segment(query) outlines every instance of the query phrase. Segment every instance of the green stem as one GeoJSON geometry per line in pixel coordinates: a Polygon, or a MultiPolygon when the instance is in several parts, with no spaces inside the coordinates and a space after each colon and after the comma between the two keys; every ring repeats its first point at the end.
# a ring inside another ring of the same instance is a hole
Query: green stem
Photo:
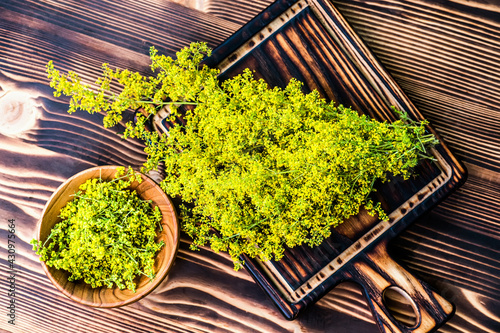
{"type": "Polygon", "coordinates": [[[123,100],[129,103],[131,102],[147,104],[154,104],[163,106],[166,105],[198,105],[198,103],[196,102],[179,101],[173,102],[159,102],[147,100],[135,100],[130,98],[120,97],[115,95],[111,95],[103,94],[103,97],[108,98],[108,102],[110,100],[123,100]]]}
{"type": "Polygon", "coordinates": [[[145,276],[149,278],[150,278],[151,281],[155,276],[155,274],[148,275],[140,270],[138,270],[139,272],[140,273],[145,276]]]}
{"type": "Polygon", "coordinates": [[[42,248],[46,246],[45,245],[49,239],[51,239],[54,233],[54,231],[52,230],[48,237],[45,241],[42,246],[42,248]]]}
{"type": "Polygon", "coordinates": [[[354,180],[353,185],[352,183],[351,188],[349,196],[352,197],[352,192],[354,188],[354,187],[359,179],[363,174],[363,170],[362,172],[361,170],[354,180]]]}
{"type": "Polygon", "coordinates": [[[130,258],[134,263],[138,265],[138,263],[126,250],[122,248],[122,249],[130,258]]]}
{"type": "MultiPolygon", "coordinates": [[[[258,225],[262,222],[268,219],[266,218],[267,219],[260,220],[256,222],[250,226],[246,228],[245,227],[245,231],[251,230],[253,228],[258,225]]],[[[222,239],[225,240],[231,239],[235,237],[241,236],[241,232],[236,234],[235,234],[231,236],[225,237],[222,239]]]]}

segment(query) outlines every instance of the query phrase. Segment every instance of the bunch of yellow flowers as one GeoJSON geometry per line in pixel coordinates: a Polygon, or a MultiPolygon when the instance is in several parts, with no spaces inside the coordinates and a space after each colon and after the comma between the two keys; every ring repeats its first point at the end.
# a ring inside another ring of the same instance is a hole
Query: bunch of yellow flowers
{"type": "Polygon", "coordinates": [[[285,88],[271,88],[262,80],[256,80],[250,70],[222,82],[218,80],[219,71],[200,64],[204,55],[210,55],[210,50],[204,43],[195,43],[177,53],[177,59],[158,55],[155,49],[151,49],[152,69],[158,72],[156,76],[147,77],[121,70],[111,70],[105,64],[103,77],[96,82],[101,87],[95,92],[81,83],[76,74],[62,75],[49,63],[48,72],[56,92],[72,96],[71,111],[80,108],[91,112],[106,111],[105,126],[112,126],[121,120],[122,113],[129,108],[143,108],[150,117],[167,103],[173,108],[172,118],[178,116],[176,108],[179,104],[194,104],[195,108],[184,112],[185,125],[174,126],[168,133],[149,132],[146,128],[147,116],[126,124],[125,137],[136,137],[144,140],[148,157],[144,167],[146,171],[162,166],[167,174],[160,185],[168,195],[181,197],[184,203],[181,207],[182,229],[193,238],[192,249],[209,244],[214,251],[228,251],[238,269],[241,265],[240,255],[279,260],[286,248],[304,244],[317,245],[330,235],[332,229],[364,207],[371,213],[387,218],[380,205],[369,198],[376,180],[385,181],[389,173],[407,178],[421,158],[430,158],[427,149],[438,142],[433,135],[425,132],[426,122],[414,122],[403,112],[398,112],[400,119],[392,123],[375,121],[348,108],[324,100],[317,91],[306,94],[302,92],[302,84],[293,78],[285,88]],[[111,93],[108,86],[113,79],[124,86],[120,94],[111,93]]]}
{"type": "Polygon", "coordinates": [[[157,206],[153,208],[151,202],[140,199],[135,192],[127,189],[134,180],[141,182],[141,177],[130,168],[127,172],[121,167],[112,181],[103,181],[99,178],[90,179],[81,185],[73,200],[68,202],[61,210],[60,215],[62,221],[55,225],[46,241],[42,242],[33,239],[34,250],[48,266],[64,270],[70,273],[69,281],[83,280],[94,288],[104,286],[111,288],[116,284],[120,289],[128,289],[135,292],[134,278],[141,274],[153,279],[155,275],[154,264],[155,255],[165,243],[163,241],[156,243],[157,227],[161,228],[162,215],[157,206]]]}

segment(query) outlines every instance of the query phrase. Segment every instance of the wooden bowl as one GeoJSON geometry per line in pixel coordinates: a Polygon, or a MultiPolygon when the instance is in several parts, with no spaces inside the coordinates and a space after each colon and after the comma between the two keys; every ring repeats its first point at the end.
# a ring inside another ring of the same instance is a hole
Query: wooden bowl
{"type": "MultiPolygon", "coordinates": [[[[157,236],[157,241],[162,240],[166,243],[155,257],[155,267],[156,277],[152,280],[142,275],[136,278],[137,285],[135,293],[127,289],[121,290],[117,287],[109,288],[105,286],[94,288],[82,281],[72,282],[68,281],[69,273],[63,270],[59,270],[48,266],[42,261],[43,269],[56,288],[69,298],[79,303],[90,306],[107,308],[123,306],[136,301],[146,296],[158,286],[166,276],[173,264],[179,244],[179,226],[177,216],[173,204],[169,198],[153,180],[146,176],[141,174],[144,181],[140,184],[134,182],[129,189],[135,189],[139,197],[144,200],[152,200],[154,205],[158,206],[164,216],[161,222],[163,231],[157,236]]],[[[59,216],[61,208],[74,197],[69,196],[78,191],[80,185],[89,179],[100,177],[104,180],[110,180],[114,178],[117,166],[101,166],[84,170],[65,181],[51,196],[42,212],[42,216],[38,223],[36,237],[43,242],[47,239],[54,225],[62,220],[59,216]]]]}

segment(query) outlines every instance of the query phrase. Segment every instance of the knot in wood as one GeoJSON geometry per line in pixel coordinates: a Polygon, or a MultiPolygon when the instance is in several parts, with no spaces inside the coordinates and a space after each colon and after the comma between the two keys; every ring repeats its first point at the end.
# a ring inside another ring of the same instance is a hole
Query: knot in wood
{"type": "Polygon", "coordinates": [[[2,116],[0,119],[0,133],[9,136],[16,136],[34,127],[36,123],[38,116],[37,108],[35,106],[33,100],[27,92],[9,91],[0,96],[0,113],[2,116]]]}

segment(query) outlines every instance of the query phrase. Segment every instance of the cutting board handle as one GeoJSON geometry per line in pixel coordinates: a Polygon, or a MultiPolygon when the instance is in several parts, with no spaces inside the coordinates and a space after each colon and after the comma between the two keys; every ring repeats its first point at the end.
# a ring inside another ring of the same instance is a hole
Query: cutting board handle
{"type": "Polygon", "coordinates": [[[389,257],[387,250],[387,241],[382,241],[352,260],[346,272],[346,277],[362,285],[377,323],[382,332],[386,333],[406,332],[421,333],[434,331],[448,320],[454,312],[454,306],[437,293],[431,290],[429,286],[415,277],[389,257]],[[412,304],[416,317],[416,322],[414,326],[409,327],[396,320],[388,310],[383,296],[388,288],[394,288],[405,294],[412,304]]]}

